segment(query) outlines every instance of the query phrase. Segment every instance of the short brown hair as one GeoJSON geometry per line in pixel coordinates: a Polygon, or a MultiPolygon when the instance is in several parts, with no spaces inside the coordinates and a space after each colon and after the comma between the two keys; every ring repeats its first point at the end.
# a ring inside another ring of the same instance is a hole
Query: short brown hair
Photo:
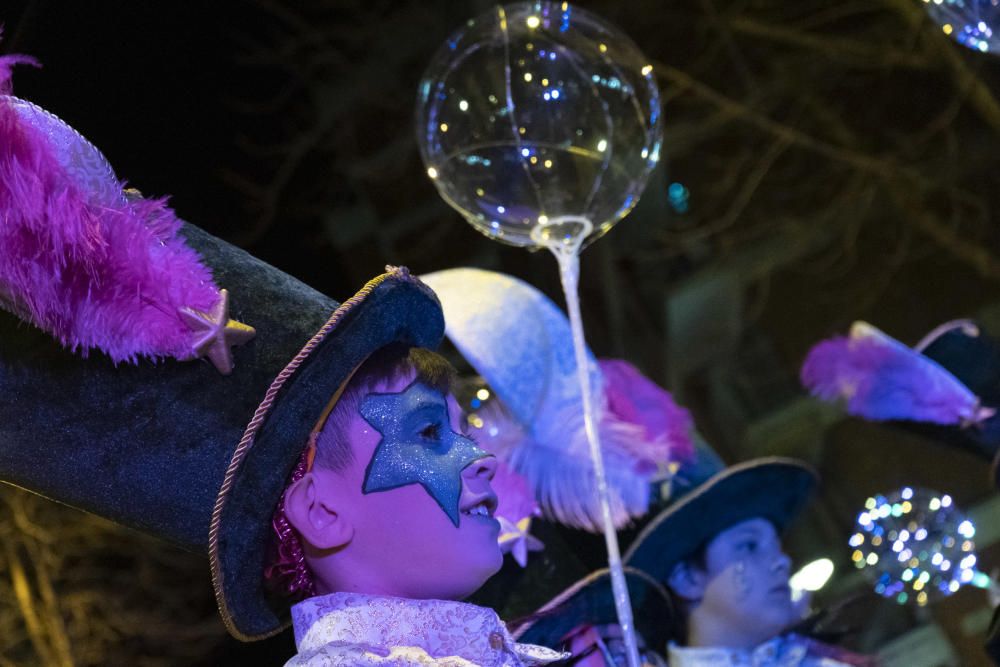
{"type": "Polygon", "coordinates": [[[344,438],[350,422],[358,412],[362,399],[378,385],[390,382],[409,373],[415,374],[416,379],[445,394],[450,393],[457,372],[446,359],[437,353],[424,348],[412,347],[401,344],[392,344],[376,351],[357,370],[335,406],[316,440],[316,451],[315,466],[332,471],[341,471],[354,460],[350,443],[344,438]]]}

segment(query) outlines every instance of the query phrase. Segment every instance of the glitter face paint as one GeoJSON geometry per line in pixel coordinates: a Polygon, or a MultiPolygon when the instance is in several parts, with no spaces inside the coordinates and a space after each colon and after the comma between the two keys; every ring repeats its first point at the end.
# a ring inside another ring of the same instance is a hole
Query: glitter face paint
{"type": "Polygon", "coordinates": [[[745,598],[749,592],[749,586],[746,574],[746,563],[744,560],[740,560],[735,563],[733,576],[735,592],[741,598],[745,598]]]}
{"type": "Polygon", "coordinates": [[[367,467],[362,488],[364,494],[385,491],[412,484],[420,484],[437,503],[457,528],[460,518],[459,503],[462,490],[461,473],[469,464],[490,454],[477,446],[472,440],[452,430],[447,400],[440,392],[419,381],[414,381],[404,391],[397,393],[371,394],[363,400],[358,412],[382,437],[367,467]]]}
{"type": "Polygon", "coordinates": [[[353,455],[340,470],[315,467],[311,472],[318,496],[323,499],[326,518],[340,522],[344,546],[312,562],[318,593],[345,590],[412,599],[462,600],[472,594],[503,565],[498,539],[500,524],[491,515],[497,501],[490,482],[496,469],[495,458],[479,451],[468,439],[457,440],[462,429],[461,411],[454,397],[419,387],[413,371],[377,384],[339,426],[339,437],[349,444],[353,455]],[[457,526],[434,493],[452,508],[458,507],[459,522],[457,526]],[[421,473],[441,467],[447,472],[436,472],[422,482],[421,473]],[[420,465],[409,466],[408,457],[424,459],[420,465]],[[365,486],[378,487],[380,482],[386,488],[366,493],[365,486]],[[457,503],[446,496],[460,488],[457,503]],[[362,416],[361,405],[379,429],[362,416]],[[395,449],[404,451],[394,459],[391,455],[395,449]],[[409,451],[417,446],[425,451],[409,451]]]}

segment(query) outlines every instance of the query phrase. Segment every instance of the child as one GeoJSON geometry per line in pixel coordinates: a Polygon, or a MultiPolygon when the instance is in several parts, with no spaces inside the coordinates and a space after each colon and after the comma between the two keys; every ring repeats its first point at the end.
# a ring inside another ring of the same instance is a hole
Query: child
{"type": "Polygon", "coordinates": [[[625,562],[665,583],[680,607],[667,654],[671,667],[710,665],[721,667],[731,665],[824,667],[869,664],[869,659],[796,635],[784,633],[802,618],[801,609],[792,602],[789,584],[790,560],[781,547],[780,533],[805,504],[815,484],[816,474],[802,462],[774,457],[753,460],[727,468],[709,478],[664,510],[647,525],[625,555],[625,562]]]}
{"type": "Polygon", "coordinates": [[[309,596],[292,609],[298,654],[288,665],[496,664],[500,665],[543,664],[559,657],[558,652],[515,644],[495,613],[488,609],[456,602],[475,592],[500,567],[499,524],[492,516],[498,502],[490,483],[496,468],[495,460],[463,434],[462,416],[449,387],[454,373],[444,358],[424,349],[390,346],[375,353],[357,371],[325,420],[317,427],[285,493],[274,522],[279,542],[278,560],[267,572],[290,593],[309,596]]]}
{"type": "MultiPolygon", "coordinates": [[[[854,322],[848,335],[819,342],[810,350],[801,372],[802,383],[819,399],[842,402],[849,414],[873,421],[885,421],[917,432],[932,439],[973,452],[990,463],[990,480],[1000,489],[1000,343],[972,320],[955,320],[938,325],[911,349],[866,322],[854,322]]],[[[996,664],[1000,664],[1000,611],[999,607],[994,613],[987,636],[986,651],[996,664]]]]}
{"type": "Polygon", "coordinates": [[[0,374],[0,450],[0,479],[208,555],[221,618],[232,635],[246,642],[275,635],[287,625],[290,601],[265,586],[266,553],[279,530],[279,557],[271,573],[292,571],[296,593],[312,597],[296,609],[296,624],[303,653],[291,664],[462,665],[480,663],[514,666],[552,661],[558,653],[514,644],[492,610],[451,602],[474,592],[500,565],[490,456],[461,434],[448,365],[430,351],[443,336],[443,318],[437,297],[405,269],[390,267],[341,305],[254,257],[179,220],[165,204],[125,190],[101,152],[57,117],[8,93],[11,56],[0,60],[0,306],[0,374]]]}

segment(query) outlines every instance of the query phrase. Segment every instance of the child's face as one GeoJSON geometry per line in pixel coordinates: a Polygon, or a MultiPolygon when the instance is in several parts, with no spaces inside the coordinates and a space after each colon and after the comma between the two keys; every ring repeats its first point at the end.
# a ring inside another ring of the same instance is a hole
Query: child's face
{"type": "Polygon", "coordinates": [[[792,603],[789,585],[790,559],[783,551],[778,534],[770,522],[762,518],[754,518],[735,525],[717,534],[708,544],[705,559],[707,582],[699,606],[727,624],[737,642],[741,640],[750,645],[756,645],[778,634],[798,620],[798,610],[792,603]]]}
{"type": "Polygon", "coordinates": [[[353,448],[354,462],[338,475],[346,479],[346,490],[351,496],[346,504],[355,531],[349,546],[358,561],[367,564],[379,590],[361,591],[412,598],[461,599],[471,594],[502,566],[502,556],[497,540],[500,524],[492,517],[497,501],[491,486],[496,461],[461,433],[463,420],[457,402],[450,394],[446,396],[408,375],[377,388],[361,400],[359,412],[351,421],[348,436],[353,448]]]}

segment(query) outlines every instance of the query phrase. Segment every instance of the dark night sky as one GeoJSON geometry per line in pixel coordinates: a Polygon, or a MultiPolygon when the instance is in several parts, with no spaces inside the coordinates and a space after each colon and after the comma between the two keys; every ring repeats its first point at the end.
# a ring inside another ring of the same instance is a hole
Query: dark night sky
{"type": "Polygon", "coordinates": [[[245,91],[268,86],[261,68],[240,67],[236,62],[235,36],[239,30],[251,36],[256,15],[244,3],[220,2],[133,3],[128,1],[91,3],[16,2],[1,16],[6,25],[2,51],[30,54],[40,61],[43,69],[17,68],[14,83],[16,93],[56,113],[104,151],[119,175],[149,195],[172,195],[173,206],[185,217],[209,229],[226,229],[238,223],[241,205],[235,192],[223,185],[222,172],[235,170],[244,158],[234,147],[239,135],[251,129],[252,119],[234,112],[236,101],[245,91]]]}

